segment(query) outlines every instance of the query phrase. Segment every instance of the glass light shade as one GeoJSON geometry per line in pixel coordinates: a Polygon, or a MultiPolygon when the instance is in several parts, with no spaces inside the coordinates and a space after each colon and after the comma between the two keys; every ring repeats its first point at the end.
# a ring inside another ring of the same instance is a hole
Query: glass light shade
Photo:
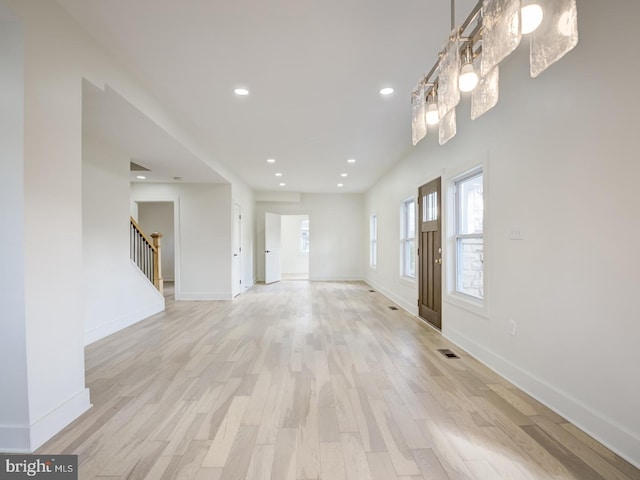
{"type": "Polygon", "coordinates": [[[462,92],[470,92],[474,90],[479,82],[479,78],[473,67],[472,63],[466,63],[461,69],[459,79],[459,87],[462,92]]]}
{"type": "Polygon", "coordinates": [[[439,124],[439,141],[440,145],[443,145],[456,135],[457,131],[456,116],[456,112],[454,108],[442,118],[439,124]]]}
{"type": "Polygon", "coordinates": [[[431,102],[433,103],[430,103],[427,109],[426,116],[426,123],[429,125],[436,125],[439,121],[439,117],[437,104],[435,102],[431,102]]]}
{"type": "MultiPolygon", "coordinates": [[[[499,96],[499,65],[496,65],[488,74],[480,78],[478,85],[471,94],[471,119],[475,120],[495,106],[498,102],[499,96]]],[[[474,66],[479,72],[481,61],[482,52],[474,61],[474,66]]]]}
{"type": "Polygon", "coordinates": [[[427,133],[426,114],[426,101],[425,97],[424,86],[421,82],[412,93],[412,144],[415,146],[421,139],[425,137],[427,133]]]}
{"type": "Polygon", "coordinates": [[[531,34],[530,51],[530,72],[532,77],[536,77],[577,45],[578,41],[577,6],[575,0],[536,0],[536,3],[540,4],[544,12],[544,20],[537,30],[531,34]]]}
{"type": "MultiPolygon", "coordinates": [[[[471,118],[475,120],[492,108],[497,104],[499,96],[499,65],[497,65],[488,75],[480,79],[478,86],[473,91],[471,95],[471,118]]],[[[476,65],[479,65],[480,61],[476,61],[476,65]]]]}
{"type": "Polygon", "coordinates": [[[459,76],[461,65],[461,58],[459,44],[459,31],[456,29],[451,33],[440,62],[439,78],[438,83],[438,103],[439,117],[442,119],[448,113],[457,106],[460,101],[459,76]]]}
{"type": "Polygon", "coordinates": [[[521,10],[521,34],[527,34],[531,33],[537,29],[540,25],[543,19],[544,15],[543,11],[541,6],[537,4],[528,4],[530,5],[523,6],[521,10]]]}
{"type": "MultiPolygon", "coordinates": [[[[483,0],[482,39],[482,47],[481,76],[486,77],[496,66],[516,49],[521,40],[520,18],[521,12],[521,0],[483,0]]],[[[539,3],[543,0],[535,0],[539,3]]]]}

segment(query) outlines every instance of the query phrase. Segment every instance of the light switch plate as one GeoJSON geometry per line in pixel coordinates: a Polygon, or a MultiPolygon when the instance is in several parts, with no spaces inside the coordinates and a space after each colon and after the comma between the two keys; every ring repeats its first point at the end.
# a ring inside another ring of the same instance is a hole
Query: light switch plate
{"type": "Polygon", "coordinates": [[[523,240],[524,238],[523,230],[521,225],[517,224],[512,224],[510,227],[510,239],[513,240],[523,240]]]}

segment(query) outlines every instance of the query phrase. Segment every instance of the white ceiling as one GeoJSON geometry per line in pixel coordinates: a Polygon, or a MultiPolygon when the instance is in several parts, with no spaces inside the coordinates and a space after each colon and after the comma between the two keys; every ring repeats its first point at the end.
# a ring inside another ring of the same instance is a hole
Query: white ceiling
{"type": "MultiPolygon", "coordinates": [[[[226,165],[256,190],[278,190],[302,192],[362,192],[368,188],[411,148],[410,93],[421,76],[432,66],[450,28],[450,0],[57,0],[75,18],[181,120],[201,137],[215,159],[226,165]],[[248,97],[237,97],[232,90],[240,85],[251,90],[248,97]],[[385,98],[378,93],[383,86],[392,86],[396,92],[385,98]],[[276,164],[267,165],[266,158],[276,158],[276,164]],[[355,158],[358,163],[347,165],[348,158],[355,158]]],[[[186,164],[175,158],[171,176],[188,177],[193,162],[186,164]]],[[[456,0],[459,23],[477,2],[472,0],[456,0]]],[[[146,153],[136,152],[153,164],[154,149],[146,153]]],[[[102,128],[108,128],[109,121],[103,120],[102,128]]]]}

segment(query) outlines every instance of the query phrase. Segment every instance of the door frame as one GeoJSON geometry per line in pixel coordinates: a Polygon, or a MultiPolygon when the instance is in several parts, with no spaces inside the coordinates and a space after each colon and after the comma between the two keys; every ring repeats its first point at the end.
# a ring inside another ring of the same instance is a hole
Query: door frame
{"type": "Polygon", "coordinates": [[[232,254],[232,296],[234,298],[242,293],[242,221],[241,206],[235,202],[233,204],[233,211],[232,254]],[[237,267],[234,263],[237,256],[237,267]]]}
{"type": "Polygon", "coordinates": [[[282,279],[280,252],[281,244],[281,221],[282,213],[265,212],[264,215],[265,220],[264,241],[264,280],[265,284],[280,282],[282,279]],[[267,240],[269,236],[269,215],[274,221],[277,216],[277,229],[273,229],[272,233],[277,234],[277,241],[270,247],[267,240]],[[270,260],[279,264],[277,270],[273,276],[268,274],[269,270],[268,265],[270,260]],[[269,254],[273,254],[270,257],[269,254]]]}
{"type": "Polygon", "coordinates": [[[438,176],[418,187],[418,195],[416,225],[418,252],[418,316],[424,320],[431,326],[439,330],[442,330],[442,312],[444,279],[443,258],[443,212],[442,177],[438,176]],[[423,189],[435,189],[436,194],[436,219],[430,220],[425,219],[425,198],[423,194],[423,189]],[[424,284],[431,275],[436,281],[433,292],[427,292],[426,299],[424,297],[424,284]],[[437,232],[430,241],[428,238],[428,232],[437,232]],[[423,235],[426,235],[427,241],[424,245],[423,235]]]}

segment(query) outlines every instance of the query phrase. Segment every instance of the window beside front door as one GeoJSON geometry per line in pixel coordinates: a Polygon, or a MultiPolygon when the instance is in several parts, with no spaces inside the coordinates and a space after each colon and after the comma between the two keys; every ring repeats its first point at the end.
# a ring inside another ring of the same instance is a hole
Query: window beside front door
{"type": "Polygon", "coordinates": [[[402,202],[400,212],[400,275],[414,280],[416,271],[415,260],[416,249],[415,245],[416,229],[416,202],[414,196],[402,202]]]}
{"type": "Polygon", "coordinates": [[[484,246],[483,229],[484,215],[483,174],[482,169],[476,169],[454,180],[455,190],[455,261],[456,267],[455,292],[480,300],[484,299],[484,246]]]}

